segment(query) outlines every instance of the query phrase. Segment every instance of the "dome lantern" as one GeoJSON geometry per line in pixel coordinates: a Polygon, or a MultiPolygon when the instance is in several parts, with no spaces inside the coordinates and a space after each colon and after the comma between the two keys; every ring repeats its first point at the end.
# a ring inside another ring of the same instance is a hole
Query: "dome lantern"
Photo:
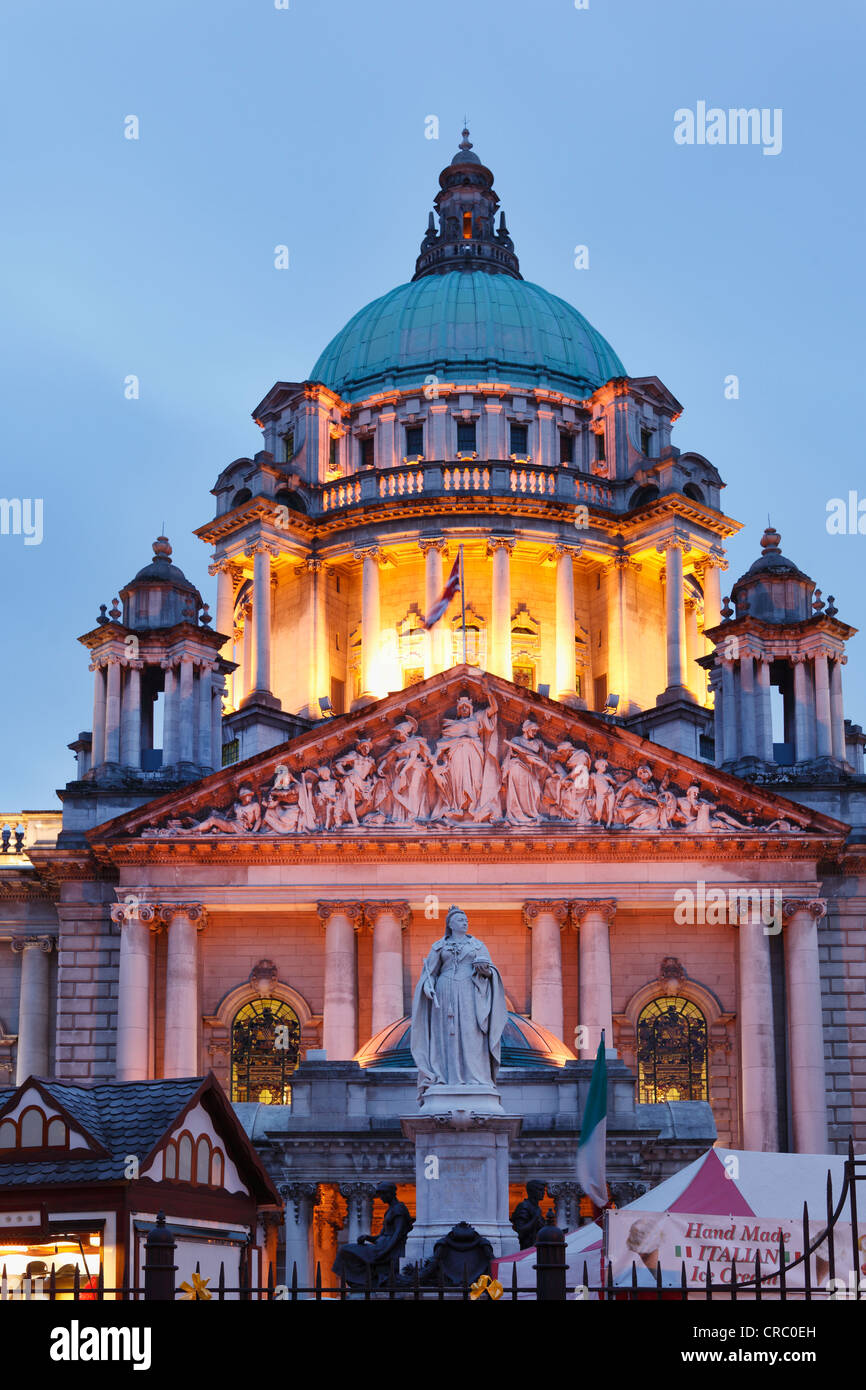
{"type": "Polygon", "coordinates": [[[440,191],[433,202],[440,222],[437,234],[432,212],[416,264],[414,280],[430,275],[441,275],[455,270],[482,271],[492,274],[503,274],[522,279],[516,254],[502,214],[497,230],[494,222],[500,201],[493,187],[493,175],[473,150],[468,128],[464,127],[460,145],[455,155],[439,175],[440,191]]]}

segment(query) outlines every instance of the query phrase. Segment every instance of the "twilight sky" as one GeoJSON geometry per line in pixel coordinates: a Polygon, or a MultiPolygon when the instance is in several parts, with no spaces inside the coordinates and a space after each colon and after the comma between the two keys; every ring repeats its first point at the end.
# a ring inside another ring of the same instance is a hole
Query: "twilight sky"
{"type": "MultiPolygon", "coordinates": [[[[862,85],[865,15],[859,0],[729,0],[723,7],[684,0],[593,0],[581,11],[569,0],[439,0],[432,6],[389,0],[257,0],[5,0],[0,85],[3,167],[0,497],[43,500],[42,544],[0,534],[6,649],[0,813],[56,806],[53,791],[75,774],[67,743],[91,723],[92,677],[77,638],[145,562],[164,524],[180,565],[215,608],[215,583],[206,576],[209,550],[191,535],[214,511],[209,489],[226,463],[261,446],[249,412],[276,379],[304,379],[324,344],[362,304],[410,278],[441,168],[454,154],[465,112],[477,153],[492,169],[525,277],[572,301],[610,341],[632,375],[657,374],[685,406],[673,442],[711,458],[728,484],[723,505],[745,528],[731,546],[723,593],[756,556],[768,512],[783,535],[782,549],[836,599],[841,619],[866,628],[865,536],[827,534],[829,499],[866,496],[859,389],[863,371],[862,85]],[[700,104],[782,110],[781,152],[766,156],[759,145],[677,144],[674,113],[700,104]],[[274,269],[274,246],[289,246],[290,269],[274,269]],[[589,269],[574,269],[575,245],[589,247],[589,269]],[[124,119],[138,116],[140,139],[124,139],[124,119]],[[140,399],[125,399],[124,378],[139,377],[140,399]],[[739,377],[739,400],[725,399],[727,375],[739,377]],[[425,119],[438,116],[439,140],[425,138],[425,119]]],[[[853,640],[845,681],[846,715],[866,722],[866,633],[853,640]]]]}

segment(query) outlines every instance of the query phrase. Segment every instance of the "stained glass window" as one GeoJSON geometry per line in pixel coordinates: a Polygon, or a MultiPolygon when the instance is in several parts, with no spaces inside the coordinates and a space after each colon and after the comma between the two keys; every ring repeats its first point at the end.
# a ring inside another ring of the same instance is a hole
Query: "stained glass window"
{"type": "Polygon", "coordinates": [[[637,1024],[639,1097],[641,1103],[654,1103],[670,1101],[706,1100],[708,1096],[707,1073],[707,1026],[705,1017],[694,1003],[678,996],[665,996],[650,1003],[642,1011],[637,1024]]]}
{"type": "Polygon", "coordinates": [[[257,1102],[265,1104],[289,1104],[291,1099],[290,1076],[298,1065],[300,1048],[300,1024],[297,1016],[288,1004],[273,998],[256,999],[243,1006],[236,1016],[232,1030],[232,1076],[231,1099],[236,1102],[257,1102]]]}

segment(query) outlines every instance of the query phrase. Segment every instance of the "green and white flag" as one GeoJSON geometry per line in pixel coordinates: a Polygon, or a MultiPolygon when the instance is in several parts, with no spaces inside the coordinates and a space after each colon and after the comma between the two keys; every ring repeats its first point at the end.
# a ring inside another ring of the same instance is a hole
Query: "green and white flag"
{"type": "Polygon", "coordinates": [[[608,1201],[606,1178],[606,1142],[607,1076],[605,1034],[603,1029],[598,1049],[582,1123],[577,1155],[577,1177],[584,1191],[598,1209],[605,1207],[608,1201]]]}

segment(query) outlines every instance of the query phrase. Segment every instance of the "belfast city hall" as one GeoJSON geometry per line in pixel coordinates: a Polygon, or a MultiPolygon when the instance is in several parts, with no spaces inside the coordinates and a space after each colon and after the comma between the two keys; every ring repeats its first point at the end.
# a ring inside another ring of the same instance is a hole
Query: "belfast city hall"
{"type": "Polygon", "coordinates": [[[713,1147],[821,1155],[866,1146],[866,739],[842,702],[851,595],[827,600],[769,524],[744,575],[729,572],[725,545],[742,527],[722,507],[723,478],[710,459],[673,443],[682,405],[657,376],[631,376],[611,345],[573,306],[526,278],[489,170],[466,132],[442,174],[411,277],[358,311],[324,348],[304,381],[276,381],[253,410],[261,451],[225,464],[202,499],[200,575],[187,578],[161,535],[81,621],[94,703],[68,715],[76,772],[47,811],[4,808],[0,862],[0,1212],[9,1278],[36,1267],[48,1241],[73,1270],[91,1250],[110,1286],[141,1277],[144,1234],[164,1210],[184,1248],[183,1270],[245,1259],[336,1281],[342,1251],[383,1218],[377,1189],[421,1219],[412,1124],[418,1080],[410,1039],[413,993],[427,955],[458,903],[504,985],[499,1091],[509,1136],[503,1172],[510,1212],[531,1180],[545,1184],[561,1227],[574,1230],[588,1214],[575,1163],[583,1113],[602,1033],[607,1057],[607,1180],[613,1201],[627,1202],[713,1147]]]}

